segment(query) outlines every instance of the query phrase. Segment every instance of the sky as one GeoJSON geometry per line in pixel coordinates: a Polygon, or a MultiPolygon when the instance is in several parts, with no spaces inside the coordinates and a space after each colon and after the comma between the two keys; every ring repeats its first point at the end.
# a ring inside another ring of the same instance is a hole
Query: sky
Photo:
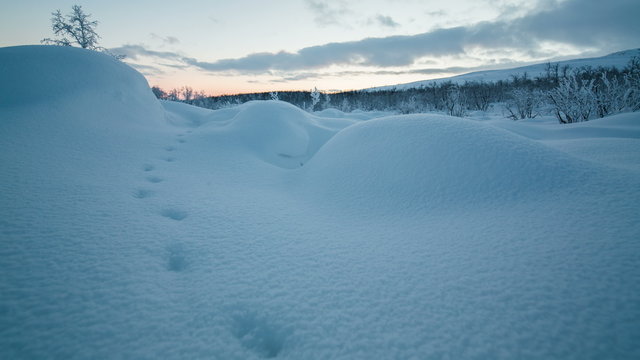
{"type": "Polygon", "coordinates": [[[316,87],[323,91],[350,90],[444,77],[480,70],[507,68],[544,61],[605,55],[617,51],[640,47],[640,1],[636,0],[363,0],[270,0],[187,0],[183,1],[149,0],[73,1],[21,0],[4,2],[0,15],[0,47],[40,43],[41,38],[52,37],[50,13],[58,9],[67,14],[75,3],[99,22],[96,31],[101,37],[99,45],[126,56],[125,61],[145,75],[150,84],[167,89],[188,86],[212,95],[265,91],[306,90],[316,87]]]}

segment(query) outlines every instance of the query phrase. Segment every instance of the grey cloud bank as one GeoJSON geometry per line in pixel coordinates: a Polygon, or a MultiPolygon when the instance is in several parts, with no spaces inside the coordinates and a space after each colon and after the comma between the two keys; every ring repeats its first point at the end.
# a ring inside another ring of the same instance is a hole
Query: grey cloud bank
{"type": "MultiPolygon", "coordinates": [[[[234,59],[225,59],[209,62],[180,56],[176,53],[150,51],[139,45],[127,45],[112,51],[124,54],[133,59],[140,55],[180,61],[188,65],[210,72],[234,72],[259,74],[271,71],[310,71],[328,68],[333,65],[344,66],[360,66],[384,68],[414,65],[418,59],[426,57],[464,56],[469,49],[485,49],[489,51],[510,51],[528,54],[532,56],[546,56],[543,44],[552,43],[605,52],[640,46],[640,22],[637,17],[640,12],[640,0],[617,0],[605,2],[586,0],[570,0],[565,2],[551,1],[543,2],[537,11],[516,19],[480,23],[472,25],[441,29],[414,35],[367,38],[359,41],[337,42],[303,48],[295,52],[257,53],[234,59]]],[[[322,8],[326,4],[310,1],[310,5],[322,8]]]]}

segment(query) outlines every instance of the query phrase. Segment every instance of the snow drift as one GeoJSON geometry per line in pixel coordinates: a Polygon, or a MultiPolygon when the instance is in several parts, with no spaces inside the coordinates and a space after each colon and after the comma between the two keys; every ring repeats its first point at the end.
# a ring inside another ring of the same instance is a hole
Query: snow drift
{"type": "Polygon", "coordinates": [[[77,109],[82,109],[87,120],[100,120],[107,112],[110,122],[119,120],[136,121],[136,115],[147,114],[152,118],[161,118],[161,108],[150,90],[144,77],[132,68],[111,57],[95,52],[82,49],[53,46],[20,46],[3,48],[0,54],[0,76],[3,80],[3,85],[0,89],[0,106],[4,108],[47,106],[53,103],[60,107],[65,106],[64,111],[68,112],[77,109]]]}
{"type": "Polygon", "coordinates": [[[0,48],[0,243],[0,358],[209,358],[232,359],[279,358],[500,358],[634,359],[640,355],[640,254],[640,159],[638,155],[639,114],[624,114],[590,123],[561,126],[543,122],[478,122],[433,115],[392,116],[370,120],[382,114],[348,114],[331,111],[313,115],[279,101],[254,102],[216,112],[155,100],[141,74],[108,57],[76,48],[40,47],[0,48]]]}
{"type": "Polygon", "coordinates": [[[256,156],[272,164],[286,168],[293,168],[301,166],[338,130],[353,123],[347,120],[332,120],[314,117],[291,104],[279,101],[268,101],[266,102],[250,102],[241,106],[240,112],[234,116],[227,129],[229,136],[238,139],[240,143],[250,148],[256,156]]]}
{"type": "Polygon", "coordinates": [[[580,161],[555,152],[540,144],[503,130],[487,126],[474,121],[435,115],[410,115],[391,117],[357,124],[341,132],[325,146],[307,167],[307,178],[315,191],[322,191],[325,196],[332,194],[342,199],[352,197],[375,202],[384,199],[389,206],[399,205],[415,212],[423,208],[442,207],[467,207],[490,202],[521,201],[555,191],[566,191],[567,185],[581,182],[591,170],[580,161]],[[363,198],[362,191],[372,195],[363,198]]]}

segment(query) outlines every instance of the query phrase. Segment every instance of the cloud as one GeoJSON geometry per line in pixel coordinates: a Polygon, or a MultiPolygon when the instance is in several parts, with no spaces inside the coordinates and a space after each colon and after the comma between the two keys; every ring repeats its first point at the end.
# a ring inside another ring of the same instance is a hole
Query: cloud
{"type": "Polygon", "coordinates": [[[386,16],[378,14],[376,17],[371,20],[370,19],[370,23],[374,23],[380,25],[393,28],[400,26],[400,24],[393,20],[390,16],[386,16]]]}
{"type": "Polygon", "coordinates": [[[150,33],[150,35],[152,39],[162,41],[163,45],[168,44],[168,45],[172,45],[180,43],[180,40],[175,37],[171,36],[165,36],[167,37],[160,36],[154,33],[150,33]]]}
{"type": "Polygon", "coordinates": [[[334,2],[331,6],[327,0],[305,0],[307,7],[311,10],[314,15],[314,21],[318,26],[339,25],[347,26],[344,20],[344,16],[352,13],[347,6],[347,4],[343,1],[334,2]]]}
{"type": "MultiPolygon", "coordinates": [[[[474,25],[440,29],[416,35],[369,38],[357,41],[332,43],[304,48],[296,52],[258,53],[239,58],[205,62],[194,59],[183,59],[187,64],[207,71],[222,72],[265,73],[271,70],[284,71],[317,70],[335,65],[342,66],[398,67],[412,65],[418,60],[425,57],[438,58],[449,56],[465,56],[470,49],[481,49],[489,51],[510,51],[528,54],[532,56],[542,56],[545,44],[551,43],[611,51],[638,46],[640,37],[640,22],[636,19],[640,10],[640,3],[636,0],[613,0],[606,2],[583,0],[569,0],[561,2],[551,0],[542,2],[539,10],[517,19],[478,23],[474,25]]],[[[334,11],[324,2],[308,0],[308,4],[320,13],[331,16],[334,11]]]]}
{"type": "Polygon", "coordinates": [[[143,45],[131,45],[127,44],[120,47],[114,48],[109,49],[112,53],[125,55],[127,60],[138,60],[142,56],[158,58],[166,60],[178,61],[182,61],[182,56],[174,52],[164,51],[155,51],[146,49],[143,45]]]}
{"type": "Polygon", "coordinates": [[[444,10],[440,9],[440,10],[431,11],[427,11],[426,13],[428,16],[435,17],[443,17],[447,16],[447,12],[444,10]]]}
{"type": "MultiPolygon", "coordinates": [[[[640,46],[640,24],[634,15],[640,12],[640,3],[636,0],[611,0],[606,3],[582,0],[569,0],[563,1],[547,0],[539,2],[540,6],[537,11],[514,19],[504,19],[450,28],[438,29],[420,34],[370,38],[354,41],[330,43],[303,48],[295,52],[270,52],[256,53],[238,58],[223,59],[210,62],[188,57],[176,52],[150,50],[142,45],[124,45],[118,48],[110,49],[113,53],[126,55],[127,62],[139,62],[146,65],[131,64],[147,74],[160,74],[173,68],[181,69],[188,67],[221,75],[252,74],[266,75],[280,79],[275,81],[295,81],[338,76],[421,74],[425,75],[452,74],[519,64],[518,61],[527,61],[561,55],[548,49],[566,47],[588,52],[611,52],[640,46]],[[453,57],[472,59],[477,66],[438,68],[434,65],[443,61],[430,61],[453,57]],[[357,68],[355,70],[337,72],[331,70],[333,66],[357,68]],[[155,67],[149,65],[149,59],[154,62],[155,67]]],[[[315,4],[327,5],[318,1],[308,1],[315,4]]]]}
{"type": "Polygon", "coordinates": [[[465,34],[463,28],[452,28],[411,36],[395,36],[383,38],[370,38],[358,41],[334,43],[304,48],[295,53],[284,52],[272,53],[258,53],[235,59],[225,59],[214,62],[202,62],[195,59],[183,59],[189,64],[207,71],[232,71],[258,73],[270,70],[288,70],[319,69],[335,65],[355,65],[389,67],[411,65],[416,59],[427,54],[441,56],[459,54],[465,50],[460,46],[465,34]]]}
{"type": "Polygon", "coordinates": [[[158,51],[150,50],[141,45],[132,45],[128,44],[120,47],[107,49],[112,53],[125,56],[124,61],[145,75],[154,76],[159,76],[167,73],[167,68],[182,69],[189,67],[183,60],[183,56],[177,53],[168,51],[158,51]],[[150,63],[142,58],[153,58],[154,62],[150,63]]]}
{"type": "Polygon", "coordinates": [[[386,75],[394,76],[415,74],[428,75],[445,75],[465,73],[476,71],[496,69],[506,66],[515,66],[524,65],[525,63],[508,61],[510,62],[498,63],[489,65],[471,66],[467,67],[463,66],[456,66],[441,68],[424,68],[401,70],[348,71],[326,72],[305,72],[289,74],[284,73],[276,74],[270,74],[281,77],[277,80],[271,80],[277,82],[283,82],[303,80],[320,79],[331,77],[352,77],[377,75],[375,76],[386,75]]]}
{"type": "Polygon", "coordinates": [[[141,73],[146,76],[160,76],[166,74],[163,70],[158,67],[150,65],[146,65],[133,63],[129,63],[129,65],[137,70],[141,73]]]}
{"type": "MultiPolygon", "coordinates": [[[[599,1],[579,0],[570,0],[555,5],[557,10],[539,12],[531,16],[521,18],[514,22],[514,30],[521,31],[523,36],[530,34],[535,36],[537,40],[549,40],[576,45],[591,46],[603,46],[607,45],[614,48],[638,46],[640,34],[640,22],[637,17],[640,12],[640,3],[636,0],[616,0],[603,2],[599,1]]],[[[554,2],[550,2],[546,7],[552,7],[554,2]]]]}

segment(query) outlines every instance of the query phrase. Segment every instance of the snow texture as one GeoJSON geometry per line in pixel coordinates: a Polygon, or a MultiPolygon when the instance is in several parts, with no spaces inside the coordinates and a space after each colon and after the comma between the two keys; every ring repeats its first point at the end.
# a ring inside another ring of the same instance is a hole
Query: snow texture
{"type": "Polygon", "coordinates": [[[520,122],[462,119],[427,114],[403,116],[327,111],[312,115],[280,101],[251,102],[234,108],[212,111],[155,99],[142,75],[108,56],[79,49],[45,46],[0,48],[0,316],[0,359],[62,358],[282,359],[638,359],[640,350],[640,113],[624,114],[585,123],[559,125],[544,119],[520,122]]]}

